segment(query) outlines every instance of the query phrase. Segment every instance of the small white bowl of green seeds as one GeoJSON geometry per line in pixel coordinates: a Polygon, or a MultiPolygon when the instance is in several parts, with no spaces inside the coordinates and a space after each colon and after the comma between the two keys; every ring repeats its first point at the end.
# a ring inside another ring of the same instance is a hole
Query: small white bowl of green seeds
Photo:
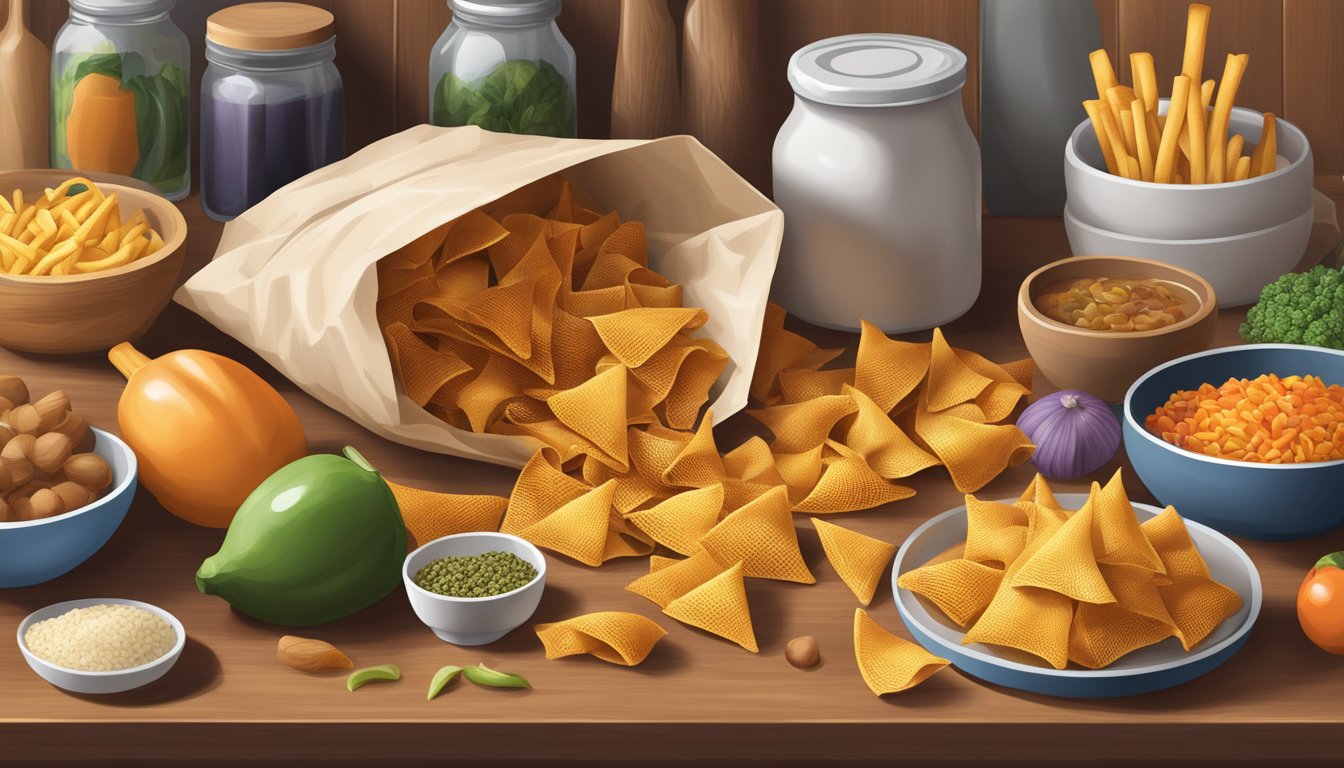
{"type": "Polygon", "coordinates": [[[498,640],[527,621],[536,609],[545,587],[546,562],[542,553],[530,542],[513,535],[495,532],[472,532],[446,536],[427,543],[407,555],[403,568],[403,579],[410,604],[420,620],[445,642],[462,646],[484,645],[498,640]]]}

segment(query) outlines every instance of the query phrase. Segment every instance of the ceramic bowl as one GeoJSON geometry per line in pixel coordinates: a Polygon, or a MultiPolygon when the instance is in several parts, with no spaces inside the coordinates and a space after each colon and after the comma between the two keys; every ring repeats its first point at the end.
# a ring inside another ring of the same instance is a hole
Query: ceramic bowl
{"type": "Polygon", "coordinates": [[[1262,540],[1287,540],[1314,537],[1344,526],[1344,504],[1340,499],[1344,486],[1344,460],[1282,465],[1243,462],[1197,454],[1170,444],[1145,430],[1144,420],[1177,391],[1195,389],[1206,382],[1218,387],[1230,377],[1253,378],[1270,372],[1280,376],[1314,374],[1329,384],[1344,384],[1344,352],[1307,346],[1267,344],[1222,348],[1186,356],[1157,367],[1136,380],[1125,397],[1122,428],[1125,451],[1142,482],[1161,503],[1174,506],[1185,518],[1197,521],[1228,534],[1262,540]]]}
{"type": "MultiPolygon", "coordinates": [[[[967,530],[966,508],[962,506],[942,513],[920,526],[906,539],[895,557],[892,576],[893,594],[903,623],[919,643],[965,673],[994,684],[1045,695],[1084,698],[1126,696],[1152,692],[1185,683],[1211,671],[1234,655],[1244,644],[1261,610],[1264,593],[1257,569],[1245,552],[1231,540],[1208,527],[1186,520],[1187,531],[1215,579],[1237,592],[1243,602],[1239,611],[1216,628],[1188,654],[1174,637],[1129,653],[1103,669],[1068,668],[1061,670],[1028,662],[1021,656],[981,643],[962,645],[964,631],[919,597],[897,585],[901,575],[927,563],[965,541],[967,530]]],[[[1078,509],[1088,498],[1082,494],[1058,494],[1057,500],[1069,509],[1078,509]]],[[[1148,505],[1133,504],[1138,521],[1144,522],[1162,511],[1148,505]]]]}
{"type": "Polygon", "coordinates": [[[546,561],[540,550],[525,540],[509,534],[492,532],[473,532],[447,536],[429,542],[407,555],[403,568],[404,585],[414,613],[441,639],[455,645],[470,646],[487,644],[501,638],[528,620],[540,601],[546,581],[546,561]],[[431,561],[444,557],[472,556],[493,551],[509,552],[531,564],[537,571],[537,576],[525,586],[503,594],[481,598],[452,597],[427,591],[414,583],[414,575],[431,561]]]}
{"type": "Polygon", "coordinates": [[[29,666],[44,680],[61,689],[80,694],[105,694],[118,693],[138,688],[159,679],[173,667],[185,646],[186,634],[183,626],[177,618],[157,606],[134,600],[114,598],[98,598],[67,601],[45,607],[29,615],[20,623],[17,633],[18,646],[29,666]],[[97,672],[82,671],[56,665],[39,658],[27,648],[24,638],[29,627],[34,623],[59,616],[73,609],[85,608],[102,604],[114,604],[135,606],[156,614],[172,627],[176,636],[175,644],[169,652],[152,662],[124,670],[97,672]]]}
{"type": "Polygon", "coordinates": [[[1020,286],[1017,303],[1019,325],[1026,347],[1043,375],[1060,389],[1079,389],[1111,402],[1119,402],[1132,382],[1143,373],[1161,362],[1207,348],[1213,339],[1218,317],[1216,293],[1207,281],[1192,272],[1160,262],[1124,257],[1075,257],[1050,263],[1029,275],[1020,286]],[[1167,280],[1190,288],[1200,300],[1199,309],[1185,320],[1158,330],[1138,332],[1114,332],[1075,328],[1048,318],[1035,307],[1033,299],[1043,288],[1058,281],[1087,277],[1144,278],[1167,280]]]}
{"type": "MultiPolygon", "coordinates": [[[[1232,237],[1281,225],[1310,209],[1313,183],[1312,151],[1304,134],[1295,126],[1279,117],[1275,130],[1280,164],[1275,172],[1243,181],[1201,185],[1159,184],[1128,179],[1108,173],[1089,120],[1084,120],[1072,133],[1065,149],[1065,180],[1068,204],[1080,220],[1098,228],[1137,237],[1178,240],[1232,237]]],[[[1247,141],[1245,152],[1249,153],[1259,141],[1264,120],[1260,112],[1242,108],[1232,109],[1229,135],[1241,134],[1247,141]]],[[[1159,110],[1165,114],[1166,103],[1163,99],[1159,110]]]]}
{"type": "Polygon", "coordinates": [[[137,486],[137,460],[132,450],[119,438],[103,430],[91,427],[95,440],[93,451],[108,463],[112,474],[112,484],[97,500],[79,509],[49,518],[16,522],[0,522],[0,588],[23,587],[52,580],[72,570],[97,552],[110,538],[122,522],[132,502],[137,486]]]}
{"type": "Polygon", "coordinates": [[[1063,216],[1072,253],[1076,255],[1121,255],[1160,261],[1195,272],[1206,278],[1216,291],[1220,307],[1239,306],[1256,302],[1263,287],[1287,272],[1292,271],[1301,260],[1311,235],[1314,213],[1310,207],[1286,222],[1266,229],[1235,236],[1194,240],[1163,240],[1137,237],[1101,229],[1082,222],[1067,205],[1063,216]]]}
{"type": "MultiPolygon", "coordinates": [[[[117,192],[123,220],[142,208],[152,227],[161,234],[164,244],[160,251],[125,266],[100,272],[56,277],[11,276],[0,272],[0,346],[23,352],[55,354],[80,354],[104,351],[122,341],[135,340],[147,331],[170,300],[185,258],[186,221],[177,207],[165,198],[140,186],[102,181],[101,177],[93,179],[104,193],[117,192]]],[[[45,169],[0,171],[0,194],[9,194],[20,188],[30,200],[45,188],[57,186],[77,171],[45,169]]]]}

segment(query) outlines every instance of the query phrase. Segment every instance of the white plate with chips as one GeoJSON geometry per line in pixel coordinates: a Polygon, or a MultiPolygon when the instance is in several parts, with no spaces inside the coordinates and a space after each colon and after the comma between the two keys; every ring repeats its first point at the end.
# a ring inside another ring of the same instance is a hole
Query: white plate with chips
{"type": "MultiPolygon", "coordinates": [[[[947,659],[957,668],[984,681],[1029,692],[1062,697],[1091,698],[1135,695],[1172,687],[1201,676],[1223,663],[1242,647],[1261,610],[1263,595],[1259,573],[1247,554],[1230,539],[1208,527],[1189,520],[1184,520],[1189,536],[1206,561],[1212,577],[1238,593],[1243,602],[1239,611],[1212,631],[1192,652],[1185,652],[1176,637],[1134,651],[1102,669],[1067,668],[1060,670],[1041,664],[1027,663],[1020,654],[980,643],[962,644],[964,632],[930,603],[896,584],[901,575],[924,565],[965,541],[967,533],[967,511],[964,505],[939,514],[916,529],[898,550],[893,567],[892,584],[899,615],[915,640],[930,652],[947,659]]],[[[1065,509],[1079,509],[1087,500],[1086,494],[1058,494],[1057,500],[1065,509]]],[[[1162,512],[1151,506],[1134,502],[1133,507],[1141,523],[1162,512]]]]}

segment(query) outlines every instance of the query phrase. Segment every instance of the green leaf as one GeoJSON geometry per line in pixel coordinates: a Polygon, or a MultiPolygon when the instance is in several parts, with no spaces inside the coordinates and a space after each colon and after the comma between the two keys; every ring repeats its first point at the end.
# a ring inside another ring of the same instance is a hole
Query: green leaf
{"type": "Polygon", "coordinates": [[[1344,551],[1337,551],[1321,558],[1317,562],[1314,567],[1318,569],[1326,567],[1332,567],[1344,569],[1344,551]]]}
{"type": "Polygon", "coordinates": [[[576,111],[570,84],[556,68],[547,62],[521,59],[503,62],[488,74],[473,83],[466,83],[452,73],[445,74],[436,88],[431,118],[434,124],[446,126],[477,125],[488,130],[562,137],[576,136],[576,111]]]}

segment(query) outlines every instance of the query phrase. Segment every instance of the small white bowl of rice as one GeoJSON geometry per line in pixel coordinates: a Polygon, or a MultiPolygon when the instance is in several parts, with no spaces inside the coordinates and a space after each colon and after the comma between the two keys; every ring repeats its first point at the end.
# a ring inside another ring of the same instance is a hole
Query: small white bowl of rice
{"type": "Polygon", "coordinates": [[[186,634],[181,622],[169,612],[147,603],[121,598],[95,598],[68,601],[45,607],[31,614],[20,623],[17,633],[18,645],[29,666],[42,678],[58,688],[81,694],[104,694],[124,692],[143,686],[160,678],[175,664],[185,646],[186,634]]]}

